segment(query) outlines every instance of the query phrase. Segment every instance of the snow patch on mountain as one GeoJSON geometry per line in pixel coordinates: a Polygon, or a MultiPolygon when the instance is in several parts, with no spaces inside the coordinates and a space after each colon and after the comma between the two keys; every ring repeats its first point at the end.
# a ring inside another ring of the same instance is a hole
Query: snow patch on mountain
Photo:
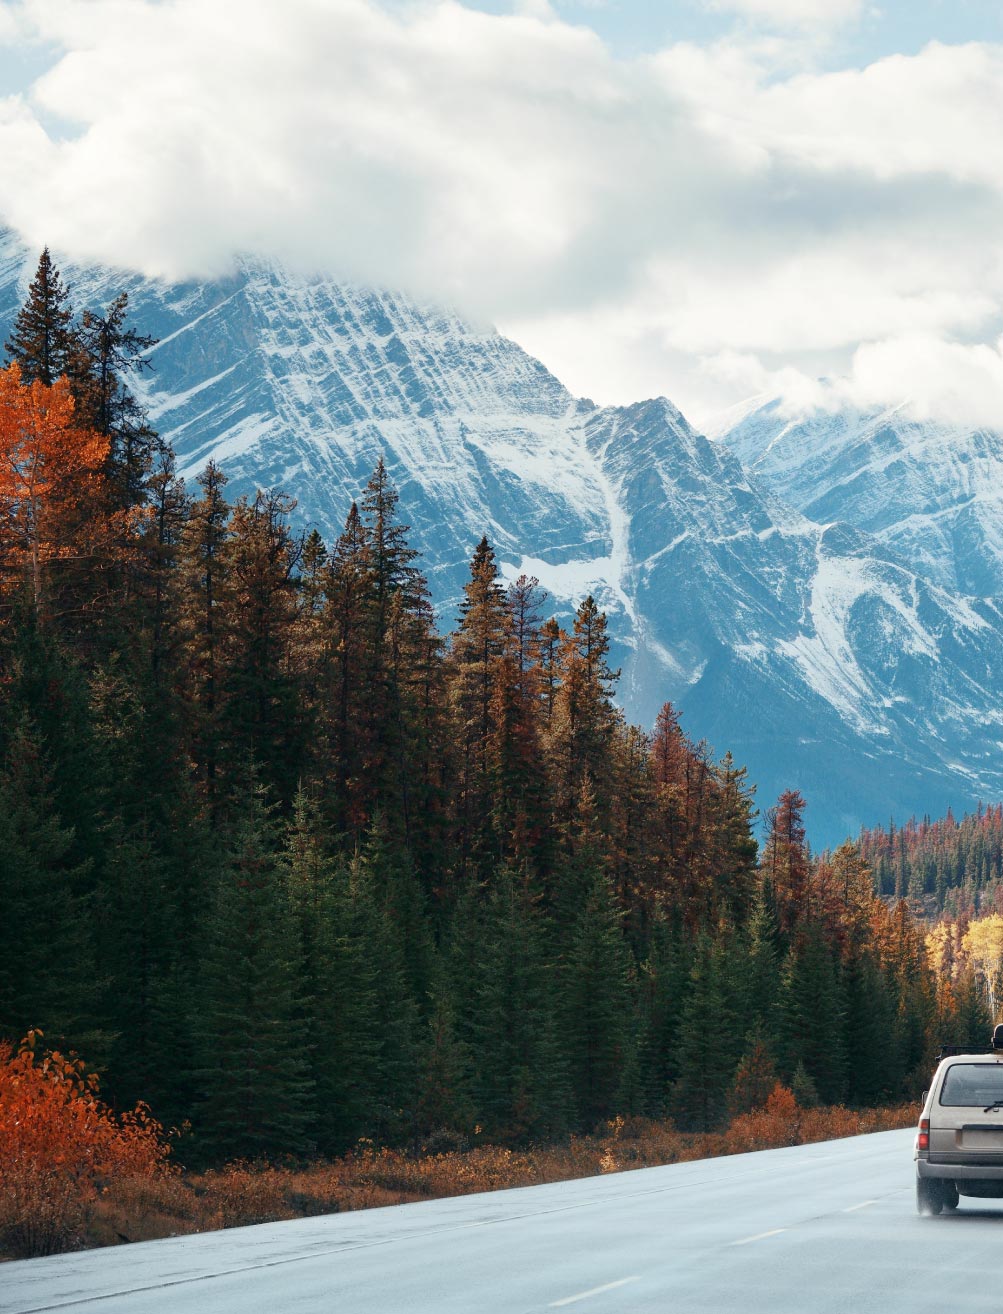
{"type": "Polygon", "coordinates": [[[812,629],[800,631],[794,639],[778,641],[777,651],[787,654],[798,663],[811,687],[859,729],[866,733],[888,733],[865,712],[872,696],[870,685],[859,666],[847,636],[847,623],[852,606],[871,586],[865,562],[822,558],[811,582],[810,616],[812,629]]]}

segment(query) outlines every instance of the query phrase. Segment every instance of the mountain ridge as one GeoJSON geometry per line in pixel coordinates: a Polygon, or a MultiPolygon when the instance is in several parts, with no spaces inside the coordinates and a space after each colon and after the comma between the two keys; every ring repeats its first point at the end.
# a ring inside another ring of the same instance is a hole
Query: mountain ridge
{"type": "MultiPolygon", "coordinates": [[[[381,454],[395,482],[445,627],[452,623],[473,547],[486,532],[506,578],[536,573],[565,621],[587,590],[607,609],[623,676],[620,694],[629,717],[649,726],[665,698],[677,704],[690,731],[748,765],[764,808],[787,785],[803,789],[816,843],[834,843],[866,822],[972,804],[982,795],[1003,794],[1003,773],[991,760],[1003,743],[1003,618],[992,602],[963,597],[916,572],[889,544],[850,523],[819,524],[778,497],[761,474],[751,477],[728,441],[710,442],[664,397],[611,408],[573,397],[545,367],[496,332],[397,294],[293,276],[271,261],[243,259],[225,280],[173,285],[59,261],[78,309],[127,290],[136,324],[160,338],[141,396],[189,479],[212,457],[228,472],[234,494],[279,485],[299,499],[299,516],[332,540],[381,454]]],[[[0,327],[5,333],[21,301],[35,258],[9,235],[0,244],[0,327]]]]}
{"type": "Polygon", "coordinates": [[[717,427],[719,438],[767,488],[779,492],[808,517],[822,521],[838,518],[873,535],[934,582],[967,595],[987,597],[1003,593],[1003,434],[986,429],[911,417],[907,402],[873,411],[846,410],[786,415],[775,397],[736,416],[730,425],[726,414],[717,427]]]}

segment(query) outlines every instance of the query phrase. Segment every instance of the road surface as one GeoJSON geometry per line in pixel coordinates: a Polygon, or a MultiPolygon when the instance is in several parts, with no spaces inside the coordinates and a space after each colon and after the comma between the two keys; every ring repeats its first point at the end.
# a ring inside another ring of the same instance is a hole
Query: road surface
{"type": "Polygon", "coordinates": [[[918,1311],[1003,1311],[1003,1278],[998,1270],[1003,1240],[1003,1202],[963,1200],[957,1214],[923,1219],[914,1212],[913,1131],[897,1131],[814,1145],[627,1172],[578,1181],[239,1229],[0,1265],[0,1312],[8,1314],[63,1310],[81,1314],[522,1314],[567,1309],[576,1314],[760,1314],[914,1314],[918,1311]]]}

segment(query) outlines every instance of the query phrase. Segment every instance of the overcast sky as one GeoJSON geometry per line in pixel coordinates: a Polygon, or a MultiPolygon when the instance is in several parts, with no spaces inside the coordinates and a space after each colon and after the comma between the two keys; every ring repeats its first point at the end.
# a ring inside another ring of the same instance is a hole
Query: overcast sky
{"type": "Polygon", "coordinates": [[[573,390],[606,403],[665,393],[698,422],[752,394],[781,393],[792,406],[910,402],[917,412],[1003,428],[1003,17],[989,0],[660,0],[223,0],[0,0],[0,217],[33,243],[170,277],[221,272],[235,250],[260,250],[312,269],[416,291],[491,320],[546,362],[573,390]]]}

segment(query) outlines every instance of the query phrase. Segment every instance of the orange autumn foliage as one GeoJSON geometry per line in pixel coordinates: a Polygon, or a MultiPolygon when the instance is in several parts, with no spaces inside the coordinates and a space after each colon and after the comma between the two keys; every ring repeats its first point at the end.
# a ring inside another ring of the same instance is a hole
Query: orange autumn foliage
{"type": "Polygon", "coordinates": [[[808,1108],[800,1107],[793,1092],[778,1081],[763,1107],[736,1117],[722,1136],[725,1152],[736,1153],[798,1145],[853,1136],[900,1126],[909,1126],[914,1121],[915,1111],[911,1105],[895,1110],[874,1109],[854,1110],[839,1105],[808,1108]]]}
{"type": "Polygon", "coordinates": [[[30,1032],[16,1052],[10,1041],[0,1041],[0,1249],[25,1257],[47,1254],[68,1248],[82,1238],[89,1209],[110,1180],[162,1177],[168,1170],[169,1147],[161,1127],[143,1104],[118,1116],[98,1099],[98,1079],[78,1056],[37,1050],[38,1031],[30,1032]]]}
{"type": "Polygon", "coordinates": [[[487,1144],[460,1150],[435,1150],[429,1145],[411,1152],[377,1147],[365,1141],[339,1160],[289,1167],[238,1162],[195,1175],[181,1174],[116,1182],[99,1201],[91,1224],[90,1239],[93,1244],[112,1244],[124,1236],[141,1240],[265,1222],[525,1186],[794,1145],[911,1126],[915,1121],[915,1106],[861,1110],[839,1107],[800,1108],[791,1090],[778,1084],[762,1107],[737,1118],[721,1133],[682,1133],[668,1121],[616,1117],[590,1136],[573,1136],[560,1144],[531,1146],[521,1150],[487,1144]]]}
{"type": "Polygon", "coordinates": [[[23,385],[17,365],[0,370],[0,560],[4,569],[4,589],[10,591],[18,576],[26,576],[35,612],[43,612],[53,563],[77,561],[92,555],[111,528],[101,514],[104,475],[110,450],[107,438],[74,425],[74,402],[66,378],[48,386],[38,381],[23,385]]]}

